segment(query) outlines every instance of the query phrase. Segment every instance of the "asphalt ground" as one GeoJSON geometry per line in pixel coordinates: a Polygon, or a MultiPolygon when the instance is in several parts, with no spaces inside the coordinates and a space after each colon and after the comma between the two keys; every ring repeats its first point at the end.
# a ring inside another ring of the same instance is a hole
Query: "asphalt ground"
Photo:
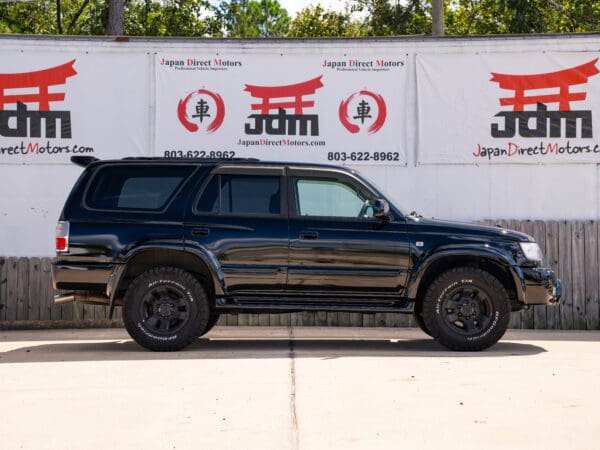
{"type": "Polygon", "coordinates": [[[183,351],[175,353],[155,353],[139,348],[122,329],[0,331],[0,450],[9,449],[325,449],[600,449],[600,331],[584,332],[510,331],[495,347],[480,353],[451,353],[415,329],[219,327],[183,351]]]}

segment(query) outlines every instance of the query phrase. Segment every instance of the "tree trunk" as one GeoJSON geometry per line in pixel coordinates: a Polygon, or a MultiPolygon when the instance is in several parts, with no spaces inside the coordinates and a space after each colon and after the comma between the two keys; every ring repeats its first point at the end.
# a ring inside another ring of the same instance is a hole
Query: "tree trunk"
{"type": "Polygon", "coordinates": [[[111,35],[116,36],[124,34],[124,0],[108,0],[109,7],[109,11],[107,29],[107,35],[111,35]]]}
{"type": "Polygon", "coordinates": [[[444,35],[444,9],[443,0],[432,0],[432,32],[433,36],[440,36],[444,35]]]}

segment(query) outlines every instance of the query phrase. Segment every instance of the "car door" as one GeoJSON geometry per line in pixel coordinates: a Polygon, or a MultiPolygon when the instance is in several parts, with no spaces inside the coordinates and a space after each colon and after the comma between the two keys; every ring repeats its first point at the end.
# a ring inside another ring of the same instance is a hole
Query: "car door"
{"type": "Polygon", "coordinates": [[[345,172],[311,170],[290,168],[288,174],[288,186],[290,202],[290,259],[288,271],[288,292],[293,293],[317,293],[330,296],[399,296],[406,287],[409,262],[409,250],[404,221],[397,218],[387,223],[374,217],[372,205],[378,196],[358,179],[345,172]]]}
{"type": "Polygon", "coordinates": [[[186,248],[195,247],[206,250],[215,256],[221,268],[227,294],[242,294],[249,295],[283,290],[285,286],[289,250],[288,219],[286,199],[286,187],[283,180],[284,171],[283,167],[249,167],[221,166],[214,170],[200,189],[200,194],[184,225],[185,230],[186,248]]]}

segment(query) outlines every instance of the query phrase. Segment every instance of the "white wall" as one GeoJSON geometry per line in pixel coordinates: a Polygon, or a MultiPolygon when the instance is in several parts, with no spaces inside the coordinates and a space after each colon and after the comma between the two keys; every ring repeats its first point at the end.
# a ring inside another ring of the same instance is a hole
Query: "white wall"
{"type": "MultiPolygon", "coordinates": [[[[539,219],[600,219],[600,167],[597,163],[573,164],[422,165],[417,164],[416,127],[412,119],[416,116],[416,86],[414,66],[415,54],[419,52],[451,53],[481,51],[511,52],[522,51],[525,45],[527,51],[599,51],[600,35],[581,36],[478,39],[438,39],[309,41],[197,41],[177,40],[168,42],[140,41],[117,43],[101,40],[0,39],[0,55],[5,47],[34,47],[42,52],[45,48],[83,52],[91,48],[107,51],[130,52],[135,55],[146,54],[148,58],[147,69],[152,69],[152,54],[174,49],[212,52],[226,50],[246,53],[285,52],[316,52],[337,47],[340,51],[358,46],[367,46],[382,51],[401,48],[408,54],[408,91],[406,97],[408,122],[405,136],[397,135],[406,142],[407,166],[353,166],[383,189],[407,211],[415,210],[424,215],[457,220],[472,220],[492,218],[539,219]]],[[[64,201],[82,169],[68,163],[42,165],[13,164],[0,159],[0,255],[33,256],[49,256],[53,254],[54,227],[64,201]]],[[[147,128],[139,145],[152,155],[154,139],[152,117],[153,102],[150,100],[147,128]]],[[[148,95],[151,100],[154,95],[152,84],[148,95]]],[[[0,72],[10,72],[10,68],[2,68],[0,72]]]]}

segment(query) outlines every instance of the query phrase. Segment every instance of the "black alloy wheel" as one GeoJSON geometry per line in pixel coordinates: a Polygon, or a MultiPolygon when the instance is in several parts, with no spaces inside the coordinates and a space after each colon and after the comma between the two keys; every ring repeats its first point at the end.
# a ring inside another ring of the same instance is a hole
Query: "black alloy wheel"
{"type": "Polygon", "coordinates": [[[499,280],[487,271],[478,268],[466,267],[459,267],[447,271],[439,275],[428,288],[422,302],[422,314],[424,325],[429,334],[445,346],[453,350],[464,351],[479,351],[494,345],[505,333],[509,324],[511,309],[510,299],[507,290],[499,280]]]}
{"type": "Polygon", "coordinates": [[[154,351],[175,351],[186,347],[205,331],[212,316],[206,292],[199,280],[190,273],[175,267],[160,266],[148,270],[140,275],[131,283],[126,292],[123,310],[123,318],[125,326],[130,335],[139,345],[154,351]]]}

